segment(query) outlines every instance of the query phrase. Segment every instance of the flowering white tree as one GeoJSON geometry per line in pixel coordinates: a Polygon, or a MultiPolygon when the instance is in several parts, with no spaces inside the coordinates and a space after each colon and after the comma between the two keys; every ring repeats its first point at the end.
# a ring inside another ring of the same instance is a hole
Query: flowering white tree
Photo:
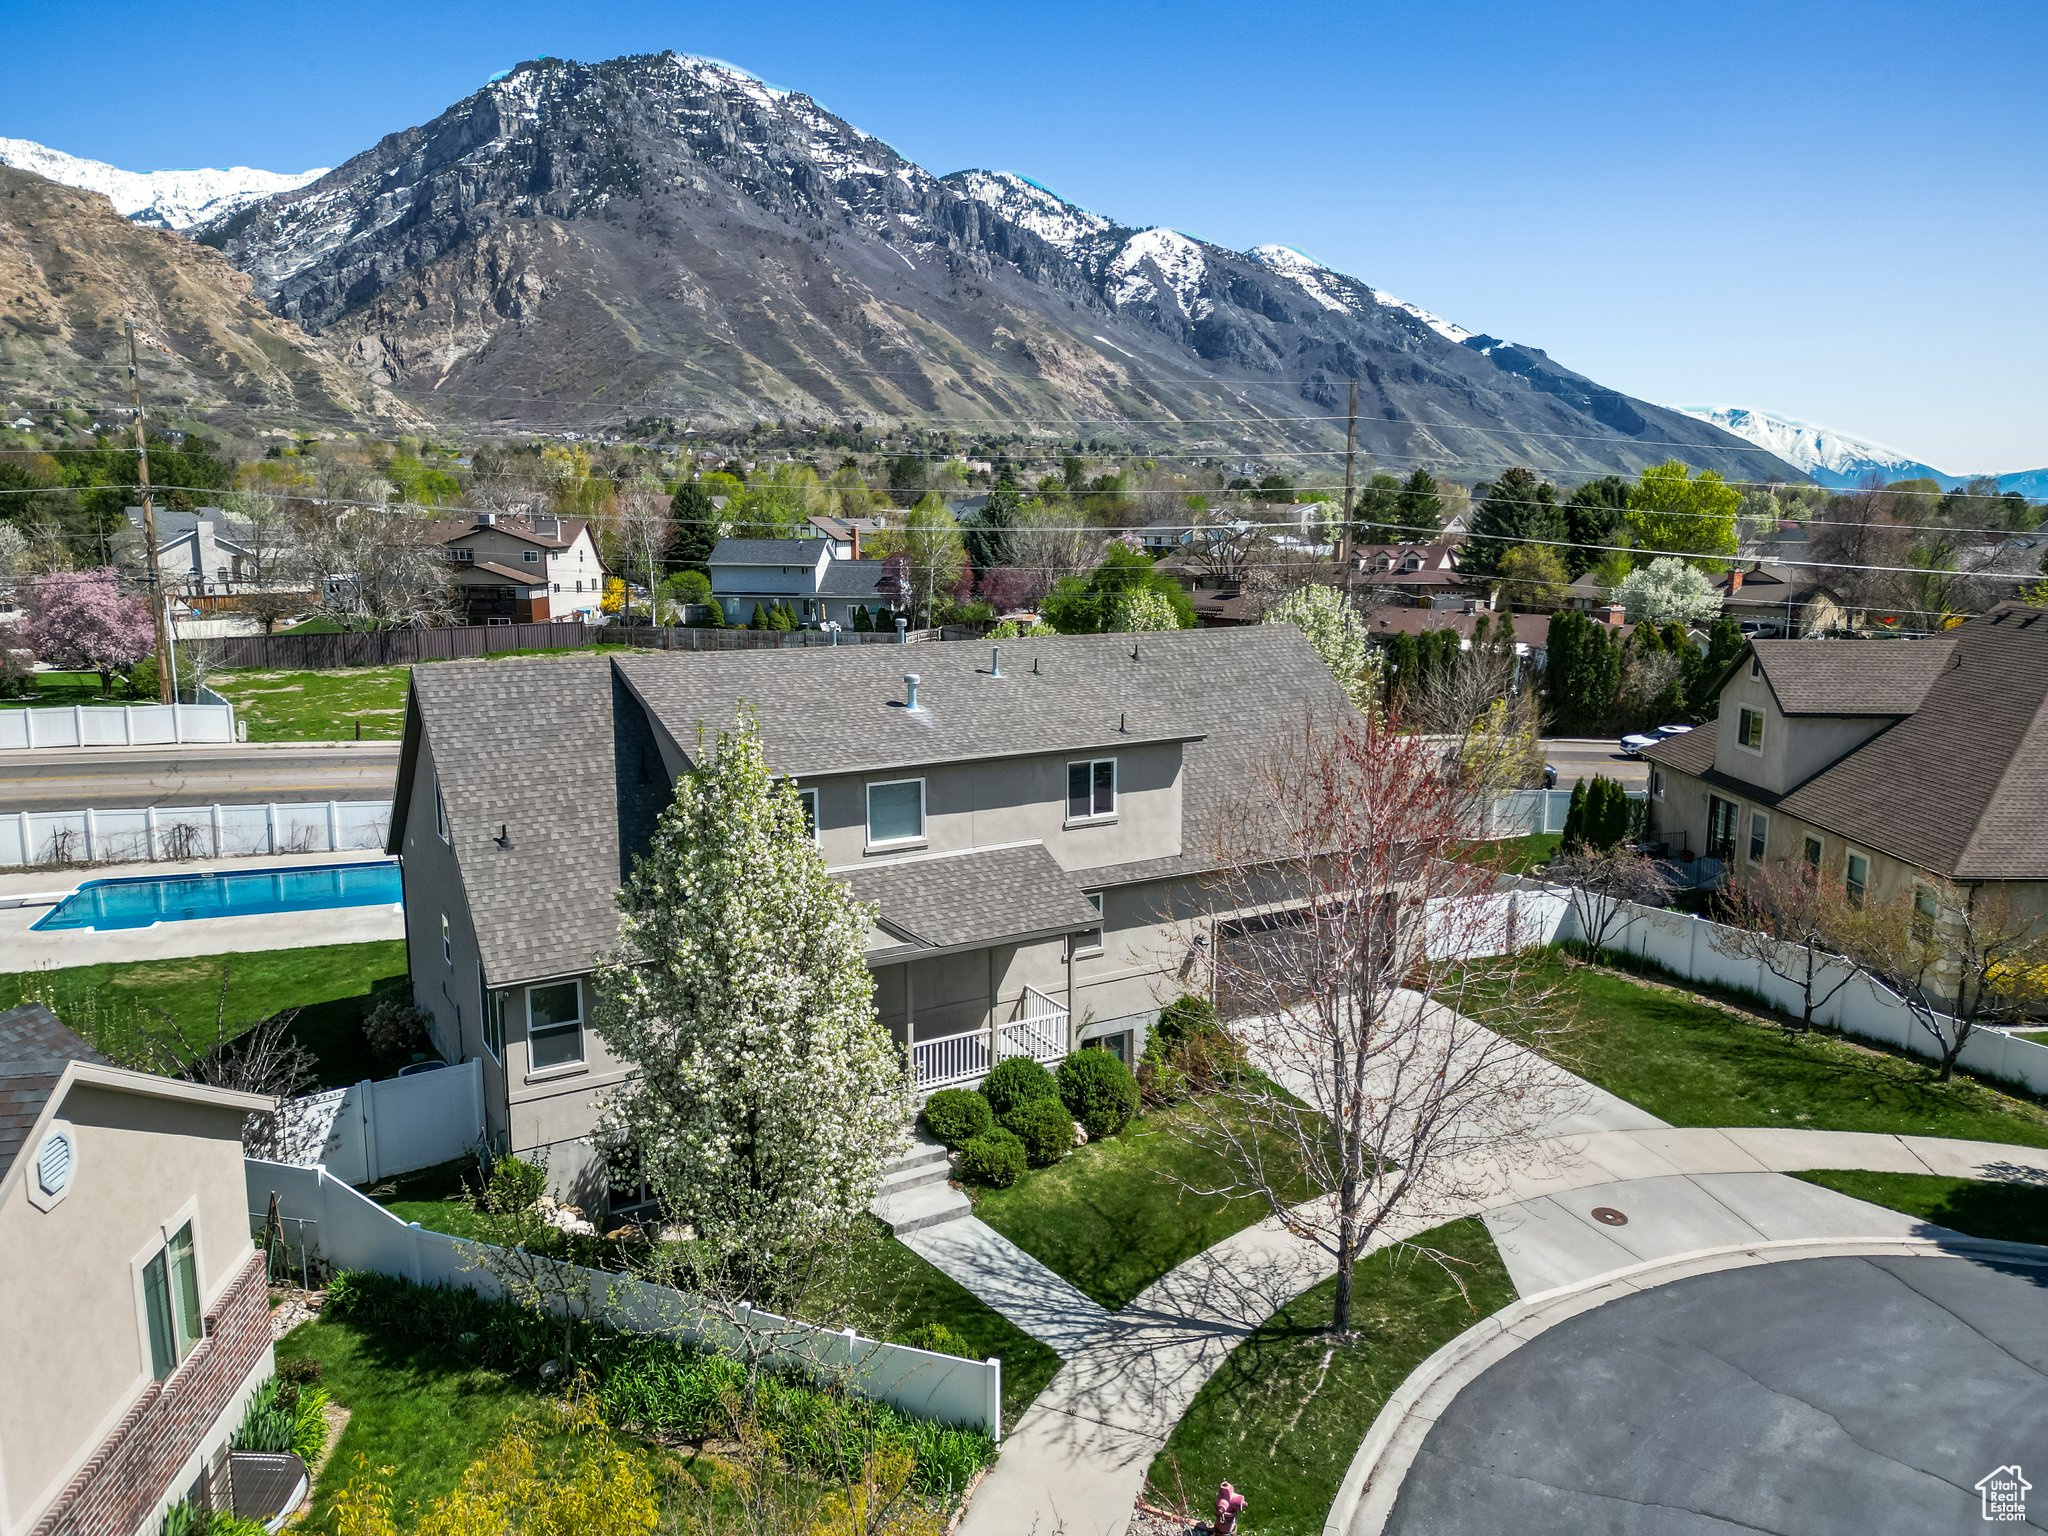
{"type": "Polygon", "coordinates": [[[605,1142],[647,1183],[671,1220],[693,1229],[696,1239],[669,1251],[692,1291],[775,1307],[801,1291],[810,1262],[839,1239],[865,1208],[909,1117],[903,1070],[890,1037],[874,1016],[872,981],[862,956],[874,913],[828,874],[793,784],[771,777],[755,723],[748,718],[705,741],[619,896],[623,917],[620,947],[598,967],[596,1029],[615,1056],[638,1063],[638,1075],[613,1094],[606,1111],[605,1142]]]}
{"type": "Polygon", "coordinates": [[[1143,588],[1133,588],[1117,594],[1111,602],[1105,617],[1105,629],[1109,632],[1140,632],[1180,629],[1180,618],[1168,598],[1159,592],[1143,588]]]}
{"type": "Polygon", "coordinates": [[[1703,623],[1718,616],[1724,603],[1705,574],[1687,561],[1672,557],[1659,557],[1629,572],[1617,589],[1630,623],[1703,623]]]}
{"type": "Polygon", "coordinates": [[[1292,590],[1264,612],[1263,623],[1290,623],[1299,628],[1321,656],[1356,708],[1369,714],[1377,707],[1381,685],[1378,663],[1364,623],[1353,604],[1336,587],[1312,583],[1292,590]]]}

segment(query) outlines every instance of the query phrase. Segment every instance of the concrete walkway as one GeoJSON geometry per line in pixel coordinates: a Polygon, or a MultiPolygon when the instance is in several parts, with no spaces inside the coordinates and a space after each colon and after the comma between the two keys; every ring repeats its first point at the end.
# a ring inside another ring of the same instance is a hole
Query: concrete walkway
{"type": "MultiPolygon", "coordinates": [[[[2048,1183],[2048,1150],[1920,1137],[1761,1128],[1685,1129],[1654,1125],[1555,1138],[1492,1199],[1464,1213],[1485,1216],[1515,1249],[1510,1274],[1546,1286],[1667,1255],[1745,1242],[1773,1233],[1897,1241],[1917,1225],[1905,1217],[1776,1177],[1801,1168],[1855,1168],[2048,1183]],[[1627,1227],[1594,1229],[1591,1209],[1609,1205],[1629,1216],[1627,1227]],[[1825,1230],[1808,1235],[1794,1229],[1809,1219],[1825,1230]]],[[[962,1522],[962,1536],[1022,1536],[1062,1529],[1068,1536],[1122,1536],[1150,1462],[1201,1387],[1239,1341],[1281,1306],[1333,1271],[1326,1254],[1271,1220],[1245,1229],[1178,1267],[1117,1313],[1064,1366],[1011,1432],[962,1522]]],[[[1435,1213],[1383,1234],[1382,1247],[1449,1218],[1435,1213]]]]}
{"type": "Polygon", "coordinates": [[[899,1240],[1031,1336],[1067,1358],[1081,1352],[1113,1319],[1107,1310],[990,1227],[972,1216],[899,1234],[899,1240]]]}

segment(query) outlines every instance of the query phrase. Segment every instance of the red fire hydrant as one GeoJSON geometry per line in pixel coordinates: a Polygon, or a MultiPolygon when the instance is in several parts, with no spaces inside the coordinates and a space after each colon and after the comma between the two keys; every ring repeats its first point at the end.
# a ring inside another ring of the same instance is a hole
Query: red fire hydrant
{"type": "Polygon", "coordinates": [[[1246,1506],[1246,1499],[1234,1489],[1230,1482],[1225,1481],[1220,1484],[1215,1504],[1215,1519],[1212,1526],[1212,1536],[1235,1536],[1238,1516],[1246,1506]]]}

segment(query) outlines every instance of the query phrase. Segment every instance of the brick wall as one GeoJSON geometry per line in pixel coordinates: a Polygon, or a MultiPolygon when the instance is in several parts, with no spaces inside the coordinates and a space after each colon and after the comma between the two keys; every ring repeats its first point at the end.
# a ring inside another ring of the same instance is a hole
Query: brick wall
{"type": "Polygon", "coordinates": [[[169,1379],[152,1383],[33,1529],[32,1536],[132,1536],[171,1490],[170,1485],[212,1431],[270,1345],[268,1292],[262,1254],[251,1257],[206,1319],[206,1335],[169,1379]]]}

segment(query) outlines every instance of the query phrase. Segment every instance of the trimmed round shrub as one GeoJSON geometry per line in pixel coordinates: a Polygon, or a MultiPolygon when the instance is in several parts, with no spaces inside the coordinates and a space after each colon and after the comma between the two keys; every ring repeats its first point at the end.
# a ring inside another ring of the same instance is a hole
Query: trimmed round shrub
{"type": "Polygon", "coordinates": [[[941,1090],[933,1094],[924,1107],[919,1119],[926,1133],[949,1148],[956,1149],[993,1128],[995,1117],[988,1100],[974,1090],[955,1088],[941,1090]]]}
{"type": "Polygon", "coordinates": [[[1207,999],[1193,994],[1185,994],[1161,1009],[1154,1033],[1169,1046],[1219,1028],[1220,1024],[1216,1009],[1207,999]]]}
{"type": "Polygon", "coordinates": [[[1001,1061],[985,1076],[979,1090],[990,1106],[998,1123],[1007,1123],[1012,1112],[1024,1103],[1041,1100],[1058,1101],[1057,1084],[1043,1066],[1029,1057],[1017,1056],[1001,1061]]]}
{"type": "Polygon", "coordinates": [[[1072,1119],[1080,1123],[1091,1139],[1098,1140],[1118,1134],[1136,1111],[1140,1093],[1136,1080],[1124,1063],[1106,1049],[1086,1047],[1071,1054],[1059,1065],[1057,1081],[1061,1102],[1072,1119]]]}
{"type": "Polygon", "coordinates": [[[1006,1188],[1016,1183],[1027,1167],[1024,1143],[1012,1131],[997,1127],[967,1142],[961,1149],[959,1171],[963,1179],[991,1188],[1006,1188]]]}
{"type": "Polygon", "coordinates": [[[1074,1145],[1073,1122],[1062,1102],[1056,1097],[1048,1099],[1033,1099],[1017,1106],[1005,1117],[1003,1125],[1021,1141],[1028,1161],[1032,1167],[1044,1167],[1059,1162],[1074,1145]]]}

